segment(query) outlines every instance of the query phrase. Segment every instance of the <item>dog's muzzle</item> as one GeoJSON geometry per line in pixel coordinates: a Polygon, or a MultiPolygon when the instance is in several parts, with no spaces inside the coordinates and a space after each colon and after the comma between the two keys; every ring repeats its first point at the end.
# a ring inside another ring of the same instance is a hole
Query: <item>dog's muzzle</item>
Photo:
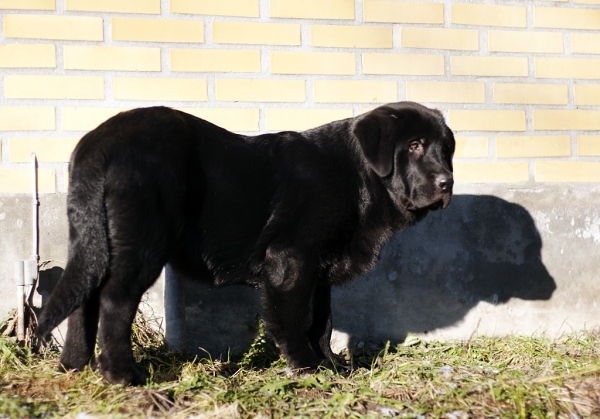
{"type": "Polygon", "coordinates": [[[440,174],[436,176],[435,181],[436,185],[442,193],[447,193],[451,192],[454,183],[452,174],[440,174]]]}
{"type": "Polygon", "coordinates": [[[448,173],[444,173],[442,174],[438,174],[435,179],[435,183],[438,190],[442,197],[441,202],[440,209],[446,209],[450,203],[452,195],[452,190],[454,182],[452,174],[448,173]]]}

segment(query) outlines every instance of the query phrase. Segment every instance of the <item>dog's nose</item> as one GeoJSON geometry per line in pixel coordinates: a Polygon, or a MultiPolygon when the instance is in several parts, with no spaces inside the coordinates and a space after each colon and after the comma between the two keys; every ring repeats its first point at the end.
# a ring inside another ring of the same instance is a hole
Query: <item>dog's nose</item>
{"type": "Polygon", "coordinates": [[[443,174],[439,174],[436,178],[436,183],[442,192],[445,192],[450,191],[453,185],[453,179],[452,175],[443,174]]]}

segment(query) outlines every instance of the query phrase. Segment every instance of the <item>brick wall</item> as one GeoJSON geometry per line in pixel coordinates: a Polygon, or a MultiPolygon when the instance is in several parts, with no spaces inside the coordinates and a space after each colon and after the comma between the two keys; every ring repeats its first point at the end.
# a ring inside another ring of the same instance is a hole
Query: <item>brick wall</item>
{"type": "Polygon", "coordinates": [[[382,103],[403,100],[417,101],[441,109],[457,135],[456,174],[457,182],[534,185],[545,182],[600,182],[600,0],[536,1],[500,0],[473,1],[315,0],[0,0],[0,193],[28,192],[31,172],[26,167],[32,151],[38,154],[40,192],[65,193],[68,156],[80,136],[120,110],[161,104],[181,109],[234,131],[248,133],[288,129],[301,130],[333,120],[355,116],[382,103]]]}

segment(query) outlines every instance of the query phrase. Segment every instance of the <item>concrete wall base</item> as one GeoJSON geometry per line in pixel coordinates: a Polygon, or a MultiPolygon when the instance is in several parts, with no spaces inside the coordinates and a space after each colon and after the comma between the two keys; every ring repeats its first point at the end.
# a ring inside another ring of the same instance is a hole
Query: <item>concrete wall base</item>
{"type": "MultiPolygon", "coordinates": [[[[362,340],[402,342],[410,332],[424,339],[467,339],[473,334],[500,336],[509,334],[530,335],[546,335],[552,338],[575,331],[600,327],[600,200],[600,186],[581,184],[551,184],[519,188],[488,185],[458,185],[449,210],[434,212],[418,225],[397,234],[384,249],[381,262],[374,271],[333,292],[334,350],[350,347],[362,340]]],[[[187,349],[201,354],[207,351],[214,355],[229,350],[236,354],[247,348],[255,335],[260,306],[260,292],[241,286],[211,289],[199,282],[184,280],[187,349]]],[[[1,195],[0,200],[0,303],[0,312],[6,312],[14,306],[12,279],[13,261],[28,258],[30,254],[30,201],[26,195],[1,195]]],[[[58,279],[66,261],[67,231],[65,195],[45,195],[40,198],[40,257],[48,262],[42,268],[36,293],[39,303],[43,302],[58,279]]],[[[160,279],[148,293],[147,302],[159,324],[166,314],[163,308],[164,293],[160,279]]]]}

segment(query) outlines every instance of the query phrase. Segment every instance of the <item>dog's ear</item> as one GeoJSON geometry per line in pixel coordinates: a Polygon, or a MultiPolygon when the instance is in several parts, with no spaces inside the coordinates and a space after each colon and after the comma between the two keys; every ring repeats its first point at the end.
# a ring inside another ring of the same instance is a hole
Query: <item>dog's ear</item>
{"type": "Polygon", "coordinates": [[[352,132],[358,140],[364,155],[370,166],[378,176],[385,177],[389,175],[393,168],[397,130],[402,123],[403,115],[393,112],[384,108],[378,108],[359,117],[353,128],[352,132]]]}

